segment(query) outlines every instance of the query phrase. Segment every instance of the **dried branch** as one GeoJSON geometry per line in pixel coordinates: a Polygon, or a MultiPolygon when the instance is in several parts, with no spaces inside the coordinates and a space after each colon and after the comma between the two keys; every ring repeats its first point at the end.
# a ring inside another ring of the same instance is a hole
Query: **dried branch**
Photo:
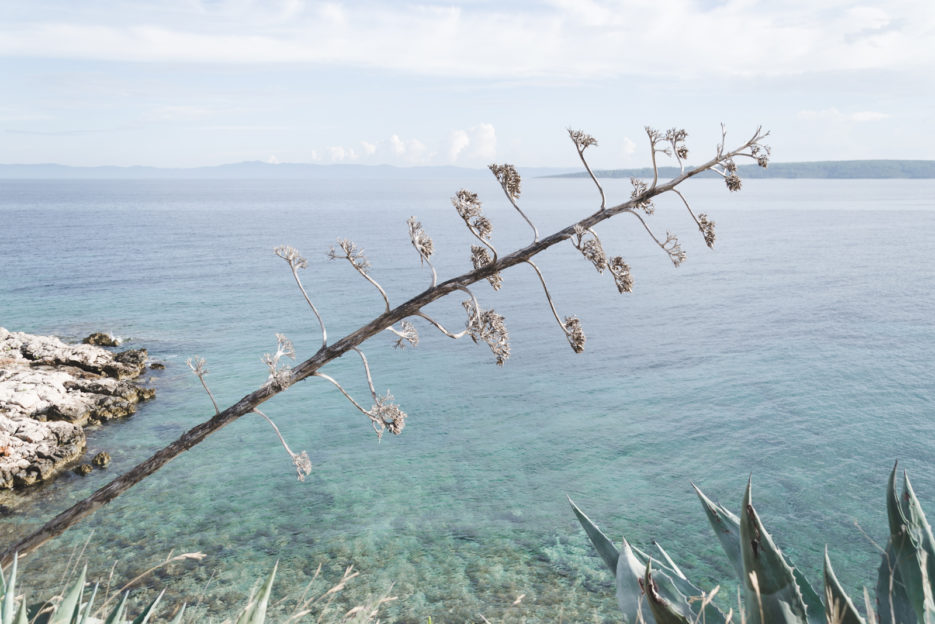
{"type": "Polygon", "coordinates": [[[289,454],[295,466],[297,473],[297,480],[304,481],[306,477],[311,473],[312,465],[306,451],[303,451],[299,454],[293,452],[289,447],[279,429],[270,417],[258,409],[254,409],[253,412],[261,416],[271,425],[287,453],[289,454]]]}
{"type": "MultiPolygon", "coordinates": [[[[593,213],[544,238],[537,236],[532,243],[507,255],[498,257],[491,263],[442,282],[414,296],[402,304],[387,310],[366,324],[330,345],[325,344],[314,354],[290,370],[290,386],[315,375],[328,379],[319,369],[365,341],[408,318],[419,315],[423,308],[436,300],[519,264],[576,235],[577,229],[588,230],[600,223],[623,213],[639,215],[640,203],[672,190],[690,178],[719,166],[725,160],[744,155],[769,155],[761,141],[767,135],[759,127],[752,137],[731,152],[720,145],[714,158],[693,169],[686,170],[666,183],[654,185],[638,197],[593,213]]],[[[0,557],[0,565],[7,566],[12,562],[15,553],[26,555],[132,487],[182,453],[203,441],[211,434],[252,411],[284,389],[272,379],[209,419],[195,426],[146,460],[56,516],[39,529],[7,548],[0,557]]],[[[492,311],[480,312],[473,299],[469,303],[477,309],[469,313],[469,334],[473,328],[477,336],[500,350],[498,363],[508,355],[508,345],[501,317],[492,311]]],[[[390,397],[385,395],[375,411],[383,420],[387,416],[399,427],[390,397]]],[[[574,339],[580,326],[570,316],[561,326],[574,339]]],[[[509,174],[503,174],[501,184],[512,202],[509,174]]],[[[668,238],[662,245],[671,256],[671,242],[668,238]]],[[[287,258],[294,273],[297,264],[287,258]]],[[[352,255],[347,252],[348,259],[355,263],[352,255]]],[[[517,182],[514,194],[519,195],[517,182]]]]}
{"type": "Polygon", "coordinates": [[[323,320],[317,309],[312,302],[301,281],[298,275],[298,269],[307,268],[307,260],[299,254],[297,250],[290,246],[282,245],[274,249],[274,253],[278,256],[286,260],[289,265],[295,280],[303,296],[319,322],[322,336],[322,347],[327,346],[327,334],[323,320]]]}
{"type": "Polygon", "coordinates": [[[500,184],[507,198],[512,205],[532,229],[534,233],[534,242],[539,242],[539,233],[537,228],[528,217],[520,208],[517,203],[520,193],[521,177],[513,165],[509,164],[497,165],[499,164],[490,164],[489,168],[500,184]]]}
{"type": "Polygon", "coordinates": [[[213,394],[207,385],[204,376],[209,372],[206,367],[206,362],[204,358],[188,358],[187,364],[200,381],[204,389],[209,396],[215,409],[215,415],[220,412],[217,402],[213,394]]]}
{"type": "Polygon", "coordinates": [[[389,312],[391,308],[386,292],[366,271],[372,266],[364,254],[362,250],[358,248],[356,244],[348,239],[338,239],[338,245],[343,253],[339,253],[333,245],[329,251],[328,256],[330,260],[345,259],[351,264],[354,269],[376,288],[380,293],[385,303],[386,311],[389,312]]]}
{"type": "Polygon", "coordinates": [[[599,190],[601,197],[601,210],[605,210],[606,202],[605,194],[603,189],[589,165],[584,155],[584,151],[590,146],[597,146],[597,141],[594,137],[579,130],[573,130],[569,128],[568,133],[575,146],[582,163],[592,180],[599,190]]]}

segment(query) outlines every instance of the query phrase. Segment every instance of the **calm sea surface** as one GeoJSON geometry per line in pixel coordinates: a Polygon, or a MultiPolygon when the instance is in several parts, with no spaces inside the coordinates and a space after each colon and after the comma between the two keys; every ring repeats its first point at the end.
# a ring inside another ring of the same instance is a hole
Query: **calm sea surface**
{"type": "MultiPolygon", "coordinates": [[[[689,483],[736,509],[752,472],[756,505],[779,545],[816,583],[826,542],[842,581],[855,593],[874,580],[879,555],[863,533],[885,542],[884,487],[894,459],[908,469],[925,508],[935,512],[935,181],[750,180],[734,195],[713,179],[684,186],[695,208],[718,222],[718,245],[708,251],[683,206],[660,200],[651,226],[680,234],[689,259],[676,270],[633,218],[623,214],[598,229],[608,253],[624,255],[636,280],[633,294],[618,295],[608,275],[600,275],[567,243],[539,259],[560,315],[577,314],[588,337],[586,352],[574,355],[554,321],[533,271],[520,266],[506,273],[500,293],[480,283],[474,293],[506,317],[514,356],[500,369],[486,346],[446,339],[421,321],[418,348],[394,351],[390,335],[365,344],[378,392],[389,389],[410,416],[404,433],[378,442],[364,417],[322,379],[303,382],[265,405],[293,449],[308,451],[315,469],[302,484],[268,423],[250,415],[230,425],[26,560],[30,596],[57,588],[64,560],[88,539],[89,576],[128,580],[170,553],[203,551],[208,558],[157,572],[136,595],[167,587],[169,603],[197,602],[198,620],[218,619],[243,601],[254,580],[281,562],[275,597],[297,596],[322,565],[322,589],[352,564],[360,573],[337,598],[344,610],[386,592],[399,598],[381,611],[390,622],[497,622],[617,621],[610,575],[593,553],[565,500],[571,496],[611,535],[645,546],[657,538],[696,583],[707,589],[732,577],[689,483]]],[[[206,357],[212,391],[227,406],[266,380],[262,354],[276,350],[276,332],[292,338],[301,360],[319,346],[318,326],[273,247],[291,243],[310,259],[302,276],[335,341],[382,311],[380,295],[345,263],[328,261],[326,251],[341,236],[362,246],[394,305],[425,289],[431,276],[409,244],[405,219],[415,214],[434,240],[442,278],[467,271],[472,238],[449,203],[460,181],[426,181],[0,181],[0,327],[77,339],[96,330],[110,331],[168,366],[151,377],[159,393],[131,419],[89,432],[89,449],[110,451],[112,466],[83,479],[68,473],[51,485],[16,497],[14,511],[0,519],[3,544],[23,535],[211,415],[211,403],[184,363],[189,356],[206,357]]],[[[543,233],[568,224],[597,208],[586,180],[527,180],[521,202],[543,233]]],[[[530,231],[492,183],[473,187],[481,194],[501,252],[529,243],[530,231]]],[[[362,403],[367,401],[366,380],[356,357],[326,366],[362,403]]],[[[461,296],[431,305],[430,312],[448,326],[462,326],[461,296]]],[[[609,181],[610,201],[628,198],[628,183],[609,181]]]]}

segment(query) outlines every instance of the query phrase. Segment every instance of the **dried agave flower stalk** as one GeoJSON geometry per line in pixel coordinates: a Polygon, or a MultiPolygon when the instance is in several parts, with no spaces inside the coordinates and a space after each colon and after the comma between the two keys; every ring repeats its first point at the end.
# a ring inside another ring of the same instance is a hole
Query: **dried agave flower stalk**
{"type": "MultiPolygon", "coordinates": [[[[633,282],[629,267],[619,255],[608,260],[594,232],[597,224],[626,212],[638,218],[646,231],[677,267],[686,257],[675,235],[667,232],[664,241],[654,235],[645,219],[653,214],[652,200],[704,171],[714,171],[723,176],[730,190],[741,189],[735,159],[747,156],[761,166],[767,166],[771,150],[762,141],[769,135],[758,127],[753,136],[733,150],[726,149],[726,131],[722,125],[722,139],[713,158],[692,169],[684,167],[687,150],[684,131],[674,129],[662,134],[648,127],[654,173],[651,186],[636,180],[630,199],[608,207],[602,193],[602,208],[541,239],[535,226],[517,204],[522,180],[512,165],[494,165],[490,167],[511,204],[534,230],[534,242],[503,256],[497,254],[489,241],[491,223],[480,215],[477,195],[462,190],[453,201],[459,213],[490,254],[489,262],[478,253],[472,270],[437,284],[433,275],[433,285],[392,309],[385,291],[368,275],[369,263],[356,245],[343,238],[329,255],[333,259],[344,258],[381,292],[386,309],[369,322],[329,346],[323,321],[298,277],[298,269],[307,268],[307,261],[291,246],[276,247],[275,254],[287,262],[300,289],[322,328],[322,347],[292,369],[281,365],[281,359],[295,354],[284,339],[279,341],[276,354],[266,357],[271,379],[233,404],[188,431],[136,467],[62,513],[31,534],[8,547],[0,557],[0,564],[9,565],[17,552],[24,556],[127,490],[183,452],[197,445],[212,433],[248,413],[289,386],[310,377],[320,377],[334,384],[356,408],[367,416],[378,435],[386,430],[399,434],[407,419],[389,394],[376,395],[369,367],[358,345],[385,330],[397,335],[397,344],[417,342],[417,333],[408,319],[419,316],[453,338],[469,334],[473,340],[486,342],[501,366],[511,353],[504,318],[493,310],[483,310],[473,295],[464,304],[468,317],[464,332],[452,333],[425,314],[424,307],[458,290],[467,291],[470,285],[524,262],[532,266],[541,280],[551,310],[574,351],[582,351],[586,340],[577,316],[559,317],[541,273],[531,259],[568,238],[596,266],[612,273],[618,292],[630,292],[633,282]],[[352,398],[335,379],[320,369],[353,349],[362,357],[373,404],[366,409],[352,398]],[[677,159],[683,173],[665,183],[658,182],[657,156],[661,152],[677,159]]],[[[417,220],[409,223],[411,240],[424,262],[436,252],[417,220]]],[[[574,130],[569,134],[581,157],[585,149],[597,144],[595,138],[574,130]]],[[[704,213],[694,219],[709,246],[714,240],[713,222],[704,213]]],[[[193,362],[191,367],[204,385],[205,370],[203,363],[193,362]]],[[[301,455],[291,454],[299,472],[305,465],[301,455]]]]}
{"type": "Polygon", "coordinates": [[[303,269],[308,267],[307,260],[299,254],[295,248],[287,245],[280,245],[273,250],[275,254],[286,261],[289,265],[293,276],[305,300],[316,317],[320,325],[322,337],[322,347],[327,346],[327,334],[323,320],[317,309],[312,302],[298,275],[298,269],[303,269]]]}
{"type": "Polygon", "coordinates": [[[534,243],[539,241],[539,233],[537,228],[525,213],[518,206],[517,201],[520,195],[521,177],[512,164],[492,164],[488,167],[500,184],[507,198],[512,205],[528,224],[532,228],[534,235],[534,243]]]}
{"type": "MultiPolygon", "coordinates": [[[[476,193],[461,189],[451,200],[456,210],[474,236],[481,242],[483,246],[472,245],[472,264],[476,270],[496,262],[498,257],[497,251],[489,240],[492,232],[491,222],[481,213],[481,204],[476,193]]],[[[494,290],[499,290],[502,284],[502,276],[498,272],[486,277],[494,290]]]]}
{"type": "Polygon", "coordinates": [[[386,311],[389,312],[391,308],[386,292],[367,272],[371,265],[364,254],[363,250],[359,249],[355,243],[346,238],[338,240],[338,246],[342,252],[339,253],[337,248],[332,246],[328,254],[329,259],[333,260],[340,259],[346,259],[359,274],[361,275],[379,291],[385,303],[386,311]]]}
{"type": "Polygon", "coordinates": [[[584,155],[584,151],[591,146],[596,146],[598,143],[594,137],[580,130],[573,130],[569,127],[568,133],[575,146],[581,161],[592,180],[597,187],[601,197],[601,210],[606,210],[606,199],[604,191],[597,178],[593,172],[584,155]]]}

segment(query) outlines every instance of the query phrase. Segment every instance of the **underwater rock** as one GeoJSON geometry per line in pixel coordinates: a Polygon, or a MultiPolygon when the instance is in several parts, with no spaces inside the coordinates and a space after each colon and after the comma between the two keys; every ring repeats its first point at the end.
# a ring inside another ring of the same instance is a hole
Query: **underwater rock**
{"type": "Polygon", "coordinates": [[[138,402],[153,398],[155,390],[131,381],[146,369],[147,351],[143,349],[113,353],[92,344],[68,345],[54,337],[12,332],[0,327],[0,489],[23,487],[51,479],[84,454],[86,442],[83,426],[125,417],[135,413],[138,402]]]}
{"type": "Polygon", "coordinates": [[[105,347],[116,347],[120,345],[120,341],[116,338],[107,333],[97,332],[88,336],[82,340],[83,344],[95,345],[105,347]]]}
{"type": "Polygon", "coordinates": [[[91,463],[95,466],[99,468],[104,468],[109,464],[111,460],[111,456],[106,451],[101,451],[92,458],[91,463]]]}

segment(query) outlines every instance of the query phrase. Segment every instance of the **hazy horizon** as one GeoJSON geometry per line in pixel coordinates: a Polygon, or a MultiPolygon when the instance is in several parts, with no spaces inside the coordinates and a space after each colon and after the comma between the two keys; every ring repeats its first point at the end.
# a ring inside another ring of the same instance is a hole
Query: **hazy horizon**
{"type": "Polygon", "coordinates": [[[926,0],[873,1],[856,6],[843,0],[812,3],[726,0],[668,0],[648,4],[631,0],[551,0],[544,3],[422,0],[404,5],[372,0],[352,3],[305,0],[172,0],[154,5],[117,0],[78,4],[54,0],[43,3],[0,3],[0,88],[6,96],[0,108],[0,162],[57,163],[72,166],[194,167],[248,161],[480,167],[494,161],[563,168],[580,166],[565,129],[585,129],[600,141],[588,154],[595,169],[643,167],[650,161],[643,126],[686,128],[691,157],[706,161],[721,138],[720,122],[728,126],[728,143],[742,143],[760,125],[769,130],[774,161],[792,162],[855,159],[932,159],[935,131],[932,127],[935,6],[926,0]]]}

